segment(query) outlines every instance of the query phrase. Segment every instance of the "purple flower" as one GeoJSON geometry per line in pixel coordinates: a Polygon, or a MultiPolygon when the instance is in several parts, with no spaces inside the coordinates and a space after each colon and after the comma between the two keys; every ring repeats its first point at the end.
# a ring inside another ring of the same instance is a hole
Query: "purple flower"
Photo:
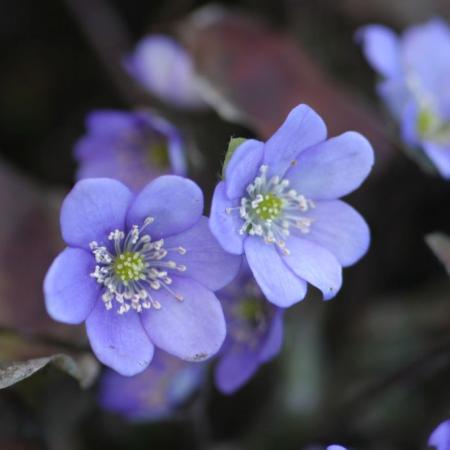
{"type": "Polygon", "coordinates": [[[146,89],[152,94],[175,107],[187,109],[201,109],[206,107],[199,89],[192,59],[185,49],[174,39],[168,36],[156,34],[143,38],[137,45],[133,53],[127,56],[124,61],[125,67],[129,74],[133,77],[146,89]]]}
{"type": "Polygon", "coordinates": [[[245,254],[249,265],[258,284],[269,301],[281,307],[287,307],[305,298],[308,283],[320,289],[325,299],[331,299],[340,289],[342,281],[342,268],[353,264],[363,256],[368,248],[370,237],[369,230],[364,220],[351,206],[337,199],[357,189],[371,170],[374,157],[371,146],[365,138],[356,132],[349,132],[327,140],[327,133],[324,121],[307,105],[300,105],[291,111],[285,122],[266,143],[248,139],[237,148],[225,168],[225,178],[216,188],[213,199],[210,222],[211,230],[226,251],[235,254],[245,254]]]}
{"type": "Polygon", "coordinates": [[[358,30],[357,37],[362,43],[366,59],[382,78],[378,85],[378,92],[400,123],[404,142],[414,147],[421,147],[434,164],[443,177],[450,178],[450,85],[448,81],[450,77],[450,29],[443,20],[434,19],[424,24],[410,27],[399,37],[390,29],[381,25],[369,25],[358,30]]]}
{"type": "Polygon", "coordinates": [[[333,445],[325,446],[317,446],[309,447],[306,449],[304,450],[347,450],[347,448],[336,444],[331,444],[333,445]]]}
{"type": "Polygon", "coordinates": [[[151,365],[141,373],[133,377],[125,377],[112,370],[108,370],[101,379],[99,400],[102,407],[107,410],[117,413],[132,421],[154,421],[167,418],[193,394],[203,380],[205,373],[205,364],[188,363],[175,358],[164,352],[156,351],[151,365]]]}
{"type": "Polygon", "coordinates": [[[447,420],[439,425],[433,432],[429,438],[428,445],[436,448],[436,450],[450,450],[450,420],[447,420]]]}
{"type": "Polygon", "coordinates": [[[283,337],[283,309],[274,306],[266,301],[253,278],[248,265],[244,263],[237,278],[230,284],[217,293],[224,309],[227,326],[227,336],[215,369],[215,383],[219,390],[226,394],[231,394],[243,386],[255,373],[261,364],[267,362],[277,355],[281,348],[283,337]]]}
{"type": "Polygon", "coordinates": [[[178,130],[173,126],[163,119],[143,110],[132,112],[127,112],[112,110],[98,110],[88,115],[86,123],[87,134],[79,140],[75,148],[75,156],[79,164],[77,179],[104,177],[114,178],[120,180],[134,190],[139,190],[150,181],[160,175],[168,173],[186,176],[187,169],[182,140],[178,130]]]}
{"type": "Polygon", "coordinates": [[[71,324],[86,322],[87,333],[93,350],[100,361],[123,375],[130,376],[143,371],[152,360],[154,346],[185,360],[199,361],[209,358],[218,351],[225,337],[225,321],[220,303],[213,293],[231,281],[239,269],[240,259],[224,252],[209,231],[206,217],[202,217],[203,195],[198,186],[190,180],[172,175],[166,175],[156,179],[135,195],[119,181],[108,179],[88,179],[78,182],[63,203],[61,213],[62,236],[68,246],[54,261],[45,277],[44,288],[47,311],[55,320],[71,324]]]}

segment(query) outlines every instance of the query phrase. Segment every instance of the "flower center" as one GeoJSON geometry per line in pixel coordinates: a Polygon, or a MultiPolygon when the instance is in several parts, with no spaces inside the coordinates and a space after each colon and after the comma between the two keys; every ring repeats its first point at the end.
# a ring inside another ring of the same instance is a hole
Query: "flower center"
{"type": "Polygon", "coordinates": [[[286,247],[285,240],[291,234],[291,227],[302,233],[308,233],[313,220],[304,214],[314,207],[314,202],[295,190],[289,188],[289,180],[275,176],[267,178],[268,166],[263,164],[259,169],[260,173],[251,184],[247,186],[247,195],[241,198],[240,206],[235,208],[227,208],[227,213],[231,214],[234,210],[238,210],[241,218],[245,221],[238,233],[261,236],[267,244],[275,244],[286,254],[290,253],[286,247]]]}
{"type": "Polygon", "coordinates": [[[418,115],[417,120],[417,130],[421,136],[426,136],[431,130],[435,128],[437,120],[437,118],[430,110],[422,109],[418,115]]]}
{"type": "Polygon", "coordinates": [[[282,210],[283,205],[283,201],[272,193],[268,193],[263,196],[260,202],[256,205],[255,211],[259,218],[264,221],[269,220],[273,220],[279,217],[282,210]]]}
{"type": "Polygon", "coordinates": [[[113,270],[117,278],[121,280],[125,284],[131,281],[137,281],[141,279],[141,277],[145,276],[145,263],[144,256],[138,252],[127,252],[121,254],[115,258],[113,265],[113,270]]]}
{"type": "Polygon", "coordinates": [[[415,130],[420,138],[429,141],[442,145],[447,145],[450,141],[450,122],[448,118],[442,117],[438,107],[439,103],[438,98],[425,87],[422,84],[416,73],[411,69],[407,72],[406,83],[409,91],[418,106],[418,112],[415,123],[415,130]]]}
{"type": "Polygon", "coordinates": [[[450,140],[450,123],[442,121],[434,112],[429,109],[423,107],[420,111],[417,117],[416,126],[418,134],[423,138],[433,141],[440,144],[447,144],[450,140]]]}
{"type": "Polygon", "coordinates": [[[150,167],[167,168],[170,164],[169,156],[168,145],[166,141],[162,139],[156,139],[155,137],[155,142],[151,142],[147,149],[147,159],[150,167]]]}
{"type": "Polygon", "coordinates": [[[260,299],[252,298],[248,298],[241,300],[237,306],[236,311],[236,315],[240,318],[247,321],[254,323],[259,323],[264,316],[264,308],[262,303],[260,299]]]}
{"type": "Polygon", "coordinates": [[[261,298],[245,297],[234,304],[230,312],[233,321],[229,324],[229,331],[234,340],[252,346],[257,345],[261,338],[266,332],[272,315],[272,311],[266,307],[265,300],[261,298]]]}
{"type": "Polygon", "coordinates": [[[154,297],[158,290],[164,289],[179,301],[183,301],[183,296],[174,292],[170,287],[172,280],[170,276],[171,271],[183,272],[187,267],[167,258],[169,253],[174,251],[181,255],[186,254],[186,249],[180,247],[169,249],[164,248],[164,239],[152,241],[151,236],[143,232],[155,220],[150,217],[144,221],[144,225],[140,228],[134,224],[127,235],[121,230],[115,230],[109,234],[108,240],[112,243],[108,246],[100,245],[94,241],[89,244],[97,264],[91,276],[106,289],[102,295],[106,309],[111,309],[114,303],[117,307],[117,313],[123,314],[133,309],[138,312],[151,308],[160,309],[162,304],[154,297]]]}

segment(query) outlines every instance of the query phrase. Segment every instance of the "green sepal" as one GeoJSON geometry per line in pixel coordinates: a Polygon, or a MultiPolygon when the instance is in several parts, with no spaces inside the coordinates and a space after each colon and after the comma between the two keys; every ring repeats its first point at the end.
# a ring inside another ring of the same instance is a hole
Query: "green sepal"
{"type": "Polygon", "coordinates": [[[425,240],[427,244],[432,251],[438,259],[444,266],[448,274],[450,275],[450,237],[444,233],[438,232],[433,232],[425,236],[425,240]]]}
{"type": "Polygon", "coordinates": [[[227,165],[231,159],[234,153],[240,145],[244,143],[247,139],[245,138],[237,137],[239,138],[231,138],[229,142],[227,151],[225,155],[222,171],[222,178],[224,179],[225,177],[225,173],[227,165]]]}

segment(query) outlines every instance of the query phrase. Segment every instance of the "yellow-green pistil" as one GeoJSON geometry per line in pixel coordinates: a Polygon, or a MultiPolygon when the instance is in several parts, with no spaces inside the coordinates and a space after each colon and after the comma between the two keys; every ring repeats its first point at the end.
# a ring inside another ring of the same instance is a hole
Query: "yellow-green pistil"
{"type": "Polygon", "coordinates": [[[263,334],[267,328],[267,322],[269,318],[269,311],[265,308],[265,304],[264,300],[251,297],[240,300],[235,306],[232,315],[236,321],[230,330],[234,339],[251,345],[252,343],[256,344],[262,332],[263,334]],[[237,324],[239,328],[235,328],[237,324]]]}
{"type": "Polygon", "coordinates": [[[260,219],[264,221],[277,219],[280,215],[282,211],[283,205],[283,200],[271,193],[263,195],[263,198],[258,204],[255,211],[257,215],[260,219]]]}
{"type": "Polygon", "coordinates": [[[447,144],[450,140],[450,122],[446,122],[441,120],[437,115],[428,109],[424,109],[419,112],[416,124],[417,130],[420,136],[425,139],[442,144],[447,144]]]}
{"type": "Polygon", "coordinates": [[[156,167],[163,168],[168,167],[170,164],[168,147],[168,143],[163,140],[158,140],[157,142],[153,142],[150,146],[147,153],[148,157],[148,161],[152,167],[156,167]]]}
{"type": "Polygon", "coordinates": [[[430,110],[424,109],[419,112],[417,119],[417,130],[421,136],[428,136],[431,132],[435,131],[439,124],[439,120],[430,110]]]}
{"type": "Polygon", "coordinates": [[[139,281],[142,277],[146,267],[145,262],[144,255],[138,252],[126,252],[117,256],[113,264],[113,269],[116,276],[126,285],[131,281],[139,281]]]}
{"type": "Polygon", "coordinates": [[[264,316],[264,309],[263,304],[260,299],[251,298],[247,298],[239,302],[237,309],[237,313],[238,317],[247,321],[255,322],[259,320],[260,318],[264,316]]]}

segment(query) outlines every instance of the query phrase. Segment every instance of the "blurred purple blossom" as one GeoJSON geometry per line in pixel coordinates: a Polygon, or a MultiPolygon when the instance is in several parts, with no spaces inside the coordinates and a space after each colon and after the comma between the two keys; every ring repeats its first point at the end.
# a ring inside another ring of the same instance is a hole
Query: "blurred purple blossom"
{"type": "Polygon", "coordinates": [[[107,370],[101,380],[99,400],[102,407],[109,411],[121,414],[126,418],[133,421],[155,421],[167,418],[193,394],[204,378],[206,366],[201,363],[190,363],[182,361],[162,351],[156,351],[151,365],[141,373],[133,377],[125,377],[112,370],[107,370]]]}
{"type": "Polygon", "coordinates": [[[368,61],[383,79],[377,85],[378,92],[400,124],[403,140],[412,147],[421,147],[443,177],[450,178],[450,85],[448,81],[450,77],[450,29],[446,23],[439,19],[433,19],[425,23],[408,28],[401,36],[397,36],[392,30],[382,25],[367,25],[357,32],[357,39],[362,43],[364,53],[368,61]]]}
{"type": "Polygon", "coordinates": [[[86,322],[87,333],[93,350],[100,361],[124,375],[131,376],[143,371],[151,362],[155,346],[184,360],[201,361],[213,356],[220,348],[225,337],[225,320],[220,303],[213,293],[231,281],[239,269],[240,259],[223,251],[209,230],[207,218],[202,216],[203,196],[199,187],[190,180],[172,175],[167,175],[155,179],[136,195],[119,181],[105,178],[80,180],[64,200],[61,212],[62,236],[68,246],[55,260],[48,271],[44,284],[47,312],[56,320],[71,324],[86,322]]]}
{"type": "Polygon", "coordinates": [[[277,355],[281,348],[283,337],[283,310],[267,302],[255,281],[246,262],[235,280],[217,293],[224,309],[227,326],[227,336],[215,369],[215,383],[219,390],[226,394],[231,394],[243,386],[256,372],[260,365],[267,362],[277,355]]]}
{"type": "Polygon", "coordinates": [[[192,59],[186,50],[173,38],[169,36],[155,34],[143,38],[136,46],[133,52],[126,56],[124,60],[124,65],[129,74],[137,80],[149,92],[170,105],[183,109],[202,109],[206,107],[198,87],[198,81],[192,59]]]}
{"type": "Polygon", "coordinates": [[[442,423],[434,430],[429,439],[428,445],[436,448],[436,450],[450,450],[450,420],[447,420],[442,423]]]}
{"type": "Polygon", "coordinates": [[[322,446],[316,446],[308,447],[304,450],[347,450],[347,448],[336,444],[331,444],[333,445],[326,446],[320,445],[322,446]]]}
{"type": "Polygon", "coordinates": [[[187,174],[187,165],[181,136],[177,129],[167,121],[145,110],[130,112],[111,110],[97,110],[88,115],[86,122],[87,134],[80,139],[75,148],[75,157],[79,165],[77,173],[77,179],[102,177],[116,178],[126,184],[133,190],[139,190],[153,179],[162,174],[171,173],[183,176],[187,174]]]}
{"type": "Polygon", "coordinates": [[[217,186],[213,198],[210,222],[211,230],[226,251],[239,255],[244,254],[259,286],[269,301],[280,307],[287,307],[305,298],[308,282],[321,290],[325,299],[330,299],[339,291],[342,281],[342,268],[353,264],[365,254],[369,245],[370,233],[366,222],[351,206],[337,199],[352,192],[359,187],[371,170],[374,159],[373,151],[368,141],[360,133],[348,132],[327,140],[326,126],[316,112],[306,105],[300,105],[292,110],[285,122],[266,143],[248,139],[237,148],[225,168],[225,178],[217,186]]]}

